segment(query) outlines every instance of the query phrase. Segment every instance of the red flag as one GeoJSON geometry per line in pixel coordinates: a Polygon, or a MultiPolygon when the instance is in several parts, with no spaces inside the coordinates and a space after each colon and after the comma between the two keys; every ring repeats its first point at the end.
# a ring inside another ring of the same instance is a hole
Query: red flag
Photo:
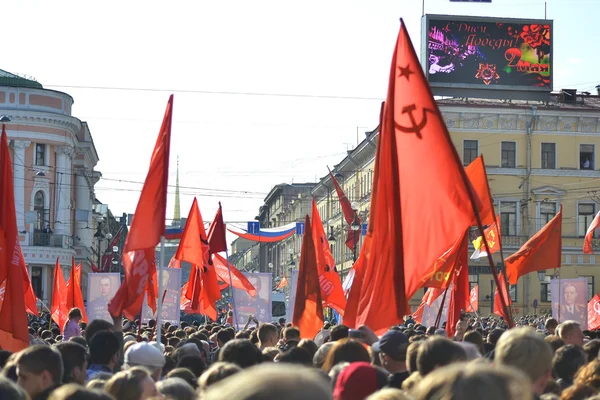
{"type": "Polygon", "coordinates": [[[424,312],[424,308],[426,304],[423,301],[412,315],[414,320],[418,323],[421,324],[422,322],[424,312]]]}
{"type": "Polygon", "coordinates": [[[588,330],[594,330],[600,328],[600,297],[597,293],[588,303],[588,330]]]}
{"type": "Polygon", "coordinates": [[[468,273],[468,235],[465,233],[462,240],[462,245],[459,251],[459,255],[457,259],[457,264],[454,269],[453,278],[452,290],[450,294],[450,300],[446,328],[448,337],[452,337],[455,333],[456,325],[461,315],[462,310],[466,310],[469,305],[470,291],[470,287],[468,273]]]}
{"type": "Polygon", "coordinates": [[[217,315],[216,308],[216,301],[220,299],[220,290],[214,268],[205,266],[201,267],[193,264],[184,296],[191,301],[190,307],[196,313],[200,313],[209,316],[212,320],[216,320],[217,315]]]}
{"type": "Polygon", "coordinates": [[[446,288],[429,287],[423,297],[422,301],[430,307],[432,306],[434,301],[441,295],[444,293],[445,289],[446,288]]]}
{"type": "MultiPolygon", "coordinates": [[[[463,241],[464,237],[462,235],[461,238],[456,241],[450,249],[446,252],[434,263],[433,267],[427,269],[432,272],[432,276],[422,284],[422,287],[430,287],[446,289],[452,281],[454,274],[455,268],[459,263],[462,249],[464,245],[463,241]]],[[[427,278],[425,275],[423,279],[427,278]]]]}
{"type": "Polygon", "coordinates": [[[424,75],[403,22],[393,57],[387,98],[384,107],[376,158],[368,233],[364,240],[359,259],[365,266],[357,269],[344,317],[344,324],[351,326],[366,324],[378,334],[399,323],[408,312],[408,301],[422,285],[425,277],[431,277],[434,264],[464,233],[471,224],[473,213],[473,204],[477,199],[471,195],[469,182],[424,75]]]}
{"type": "Polygon", "coordinates": [[[600,225],[600,211],[599,211],[588,228],[585,237],[583,249],[584,254],[593,254],[592,241],[592,237],[593,239],[594,232],[600,225]]]}
{"type": "Polygon", "coordinates": [[[225,224],[223,220],[222,209],[220,201],[219,203],[219,207],[211,225],[210,225],[208,233],[208,241],[210,250],[212,254],[227,251],[226,234],[225,224]]]}
{"type": "Polygon", "coordinates": [[[229,268],[231,269],[233,287],[235,288],[245,290],[253,298],[256,294],[256,289],[243,273],[238,270],[235,266],[229,263],[229,267],[227,259],[218,254],[213,254],[212,256],[214,269],[219,279],[228,285],[229,283],[229,268]]]}
{"type": "Polygon", "coordinates": [[[288,281],[287,277],[284,276],[280,281],[276,288],[277,290],[282,289],[286,286],[288,285],[288,281]]]}
{"type": "Polygon", "coordinates": [[[478,310],[478,301],[479,295],[478,284],[471,289],[470,296],[469,304],[466,311],[469,312],[477,312],[478,310]]]}
{"type": "Polygon", "coordinates": [[[519,277],[528,273],[542,270],[559,268],[561,264],[562,238],[562,203],[560,209],[552,220],[550,221],[523,245],[520,250],[509,257],[505,260],[506,267],[506,271],[510,284],[516,284],[519,277]]]}
{"type": "Polygon", "coordinates": [[[3,241],[6,250],[2,252],[3,258],[0,262],[0,282],[5,282],[5,293],[0,314],[0,342],[3,349],[15,352],[22,350],[29,345],[28,321],[26,313],[25,296],[25,287],[30,287],[28,275],[24,275],[23,270],[20,264],[23,257],[18,236],[14,194],[14,185],[11,160],[9,152],[7,135],[3,124],[0,147],[0,226],[5,236],[3,241]]]}
{"type": "Polygon", "coordinates": [[[346,300],[342,286],[342,283],[335,267],[335,261],[331,252],[330,246],[321,220],[315,200],[313,198],[312,205],[312,235],[316,252],[319,281],[321,289],[321,295],[325,306],[335,309],[339,314],[343,316],[346,305],[346,300]]]}
{"type": "MultiPolygon", "coordinates": [[[[478,208],[482,224],[489,225],[495,222],[493,204],[483,157],[481,154],[464,169],[474,190],[478,196],[481,202],[478,208]]],[[[478,225],[474,215],[471,225],[478,225]]]]}
{"type": "Polygon", "coordinates": [[[94,273],[98,273],[102,271],[93,263],[91,264],[91,268],[93,272],[94,273]]]}
{"type": "Polygon", "coordinates": [[[124,252],[154,248],[160,241],[160,237],[165,235],[165,223],[169,161],[171,128],[173,105],[173,94],[169,99],[161,127],[151,159],[148,174],[144,183],[133,220],[124,246],[124,252]]]}
{"type": "Polygon", "coordinates": [[[67,288],[61,268],[57,256],[54,272],[53,289],[51,307],[52,319],[58,326],[62,333],[63,329],[68,318],[69,309],[67,305],[67,288]]]}
{"type": "Polygon", "coordinates": [[[293,325],[299,328],[301,337],[312,340],[318,332],[322,329],[324,318],[322,306],[321,290],[318,275],[316,250],[312,235],[311,223],[308,215],[305,216],[305,232],[302,244],[294,309],[293,320],[293,325]]]}
{"type": "Polygon", "coordinates": [[[203,266],[208,264],[208,246],[207,237],[202,216],[200,212],[196,198],[194,198],[182,236],[177,251],[174,258],[181,261],[186,261],[192,264],[203,266]]]}
{"type": "Polygon", "coordinates": [[[82,320],[87,323],[88,321],[85,306],[81,289],[81,264],[75,265],[74,257],[72,257],[72,265],[69,280],[66,285],[67,290],[66,301],[66,306],[68,310],[76,307],[80,309],[82,313],[82,320]]]}
{"type": "MultiPolygon", "coordinates": [[[[497,286],[496,288],[494,298],[494,303],[493,312],[498,315],[504,318],[504,320],[508,322],[510,318],[506,314],[501,302],[500,293],[497,286]]],[[[506,299],[508,303],[507,306],[510,308],[512,301],[507,288],[506,284],[506,280],[502,272],[498,273],[498,278],[504,299],[506,299]]]]}
{"type": "MultiPolygon", "coordinates": [[[[155,273],[156,269],[155,260],[155,248],[127,252],[123,253],[122,259],[124,272],[124,279],[119,289],[109,304],[108,309],[112,316],[117,317],[122,314],[128,319],[135,319],[141,312],[143,302],[144,298],[144,294],[153,291],[154,286],[151,278],[155,273]]],[[[148,305],[155,311],[156,303],[152,304],[149,300],[148,305]]]]}
{"type": "Polygon", "coordinates": [[[351,203],[345,194],[343,190],[330,170],[329,169],[330,176],[335,188],[340,204],[344,217],[348,225],[347,236],[346,241],[346,245],[351,251],[358,242],[361,234],[361,230],[352,230],[351,224],[352,226],[353,222],[359,224],[361,223],[360,219],[356,213],[353,209],[351,203]]]}
{"type": "Polygon", "coordinates": [[[173,256],[170,261],[168,267],[169,268],[173,268],[180,269],[181,267],[181,261],[176,259],[174,256],[173,256]]]}

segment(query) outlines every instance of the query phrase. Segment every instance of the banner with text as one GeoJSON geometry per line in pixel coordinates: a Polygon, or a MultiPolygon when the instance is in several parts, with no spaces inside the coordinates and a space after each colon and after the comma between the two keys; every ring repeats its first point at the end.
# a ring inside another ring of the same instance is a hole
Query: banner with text
{"type": "Polygon", "coordinates": [[[87,296],[86,311],[89,321],[96,319],[101,319],[112,323],[113,321],[108,311],[108,303],[113,298],[120,286],[121,281],[119,273],[88,273],[88,291],[87,296]]]}
{"type": "Polygon", "coordinates": [[[252,297],[244,290],[234,288],[233,293],[236,310],[236,315],[238,324],[243,327],[248,320],[248,316],[252,315],[261,323],[272,323],[271,295],[272,283],[272,275],[269,273],[243,273],[256,289],[256,296],[252,297]]]}
{"type": "Polygon", "coordinates": [[[570,320],[578,322],[584,330],[587,326],[588,306],[587,295],[588,297],[588,286],[587,278],[574,278],[572,279],[552,279],[550,283],[552,310],[553,317],[560,323],[570,320]]]}
{"type": "MultiPolygon", "coordinates": [[[[180,298],[181,276],[181,269],[175,268],[162,268],[163,289],[163,293],[157,295],[157,301],[162,301],[162,310],[161,315],[162,323],[169,322],[170,324],[179,326],[180,320],[180,298]]],[[[148,305],[147,302],[147,295],[145,295],[142,311],[142,322],[146,323],[151,319],[156,319],[156,316],[148,305]]]]}

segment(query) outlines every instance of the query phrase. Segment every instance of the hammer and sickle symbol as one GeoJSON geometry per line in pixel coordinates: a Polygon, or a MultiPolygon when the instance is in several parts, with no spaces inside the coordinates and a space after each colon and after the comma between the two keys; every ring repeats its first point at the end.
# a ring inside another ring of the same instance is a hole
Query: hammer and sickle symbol
{"type": "Polygon", "coordinates": [[[423,115],[421,121],[422,122],[417,122],[414,112],[417,108],[415,104],[410,104],[402,108],[402,114],[407,114],[410,120],[412,125],[408,127],[403,126],[395,122],[396,128],[403,132],[408,133],[415,133],[420,140],[422,136],[421,132],[427,123],[427,117],[426,112],[431,110],[424,108],[422,110],[423,115]]]}
{"type": "Polygon", "coordinates": [[[597,313],[595,314],[600,314],[600,304],[599,302],[595,302],[594,307],[593,305],[594,311],[597,313]]]}

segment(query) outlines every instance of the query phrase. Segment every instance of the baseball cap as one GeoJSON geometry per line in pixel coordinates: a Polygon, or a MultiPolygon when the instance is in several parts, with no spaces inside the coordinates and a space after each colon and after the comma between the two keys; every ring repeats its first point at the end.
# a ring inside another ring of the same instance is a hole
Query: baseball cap
{"type": "Polygon", "coordinates": [[[125,364],[132,366],[144,366],[154,368],[162,368],[166,362],[164,355],[153,344],[142,342],[132,345],[125,354],[124,359],[125,364]]]}
{"type": "Polygon", "coordinates": [[[383,335],[380,339],[371,346],[374,351],[379,352],[383,352],[390,355],[393,358],[400,358],[401,354],[401,346],[409,343],[408,337],[400,331],[396,330],[390,330],[383,335]]]}

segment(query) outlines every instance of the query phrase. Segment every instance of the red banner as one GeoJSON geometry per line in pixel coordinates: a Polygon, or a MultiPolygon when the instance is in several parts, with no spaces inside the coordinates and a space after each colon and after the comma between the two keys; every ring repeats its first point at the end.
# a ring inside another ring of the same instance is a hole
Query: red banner
{"type": "Polygon", "coordinates": [[[588,330],[594,330],[600,327],[600,297],[597,293],[588,304],[588,330]]]}
{"type": "Polygon", "coordinates": [[[478,311],[478,299],[479,295],[478,284],[471,289],[470,296],[470,303],[466,310],[468,312],[474,312],[478,311]]]}

